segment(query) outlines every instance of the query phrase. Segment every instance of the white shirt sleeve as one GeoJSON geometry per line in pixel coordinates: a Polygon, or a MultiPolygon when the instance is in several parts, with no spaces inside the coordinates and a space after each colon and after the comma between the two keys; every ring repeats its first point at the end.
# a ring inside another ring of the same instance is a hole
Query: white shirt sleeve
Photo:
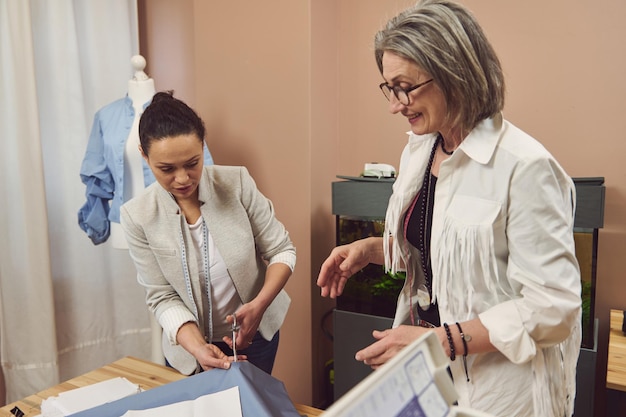
{"type": "Polygon", "coordinates": [[[178,331],[183,324],[190,322],[197,322],[193,314],[185,307],[181,305],[177,305],[171,307],[164,311],[158,318],[158,320],[163,329],[163,331],[171,345],[178,345],[176,338],[178,331]]]}
{"type": "Polygon", "coordinates": [[[274,263],[283,263],[287,265],[291,269],[292,273],[295,267],[296,259],[296,253],[295,249],[291,249],[281,252],[270,258],[268,264],[271,265],[274,263]]]}

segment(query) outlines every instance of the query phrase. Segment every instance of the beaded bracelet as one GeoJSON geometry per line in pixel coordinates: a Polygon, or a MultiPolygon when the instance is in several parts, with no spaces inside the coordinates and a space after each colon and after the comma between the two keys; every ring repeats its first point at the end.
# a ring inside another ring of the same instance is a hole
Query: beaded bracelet
{"type": "Polygon", "coordinates": [[[467,382],[469,382],[470,381],[468,372],[467,363],[468,348],[467,341],[471,340],[471,336],[467,335],[467,337],[463,332],[461,326],[457,321],[456,323],[455,323],[459,331],[460,335],[463,345],[464,349],[463,360],[464,369],[466,374],[467,382]]]}
{"type": "Polygon", "coordinates": [[[443,323],[450,349],[450,361],[454,361],[456,357],[454,344],[449,327],[447,323],[443,323]]]}

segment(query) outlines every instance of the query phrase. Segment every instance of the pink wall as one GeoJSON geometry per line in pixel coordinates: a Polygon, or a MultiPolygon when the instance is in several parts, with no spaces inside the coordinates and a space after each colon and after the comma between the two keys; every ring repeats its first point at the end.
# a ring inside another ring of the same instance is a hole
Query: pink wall
{"type": "MultiPolygon", "coordinates": [[[[314,283],[319,266],[334,244],[334,220],[330,213],[330,184],[337,174],[359,175],[365,162],[378,161],[397,165],[408,127],[402,118],[388,114],[386,101],[376,86],[381,82],[373,57],[372,40],[375,31],[398,10],[413,2],[408,0],[276,0],[269,2],[185,1],[142,0],[142,52],[148,59],[148,68],[159,89],[174,89],[196,106],[207,123],[209,145],[218,163],[247,165],[263,191],[274,201],[279,218],[287,225],[298,248],[298,269],[287,287],[294,301],[283,331],[275,375],[284,381],[295,402],[323,403],[323,363],[333,354],[320,330],[320,317],[334,305],[320,298],[314,283]]],[[[626,154],[625,119],[626,82],[622,73],[626,65],[624,17],[626,4],[615,0],[584,2],[530,0],[526,2],[467,0],[463,2],[474,11],[494,45],[504,66],[508,87],[505,117],[543,142],[572,176],[605,176],[607,185],[605,225],[600,234],[596,314],[601,320],[596,406],[603,407],[609,308],[626,308],[620,259],[626,251],[626,169],[621,157],[626,154]]]]}
{"type": "Polygon", "coordinates": [[[337,70],[340,59],[337,48],[339,21],[335,0],[316,0],[311,2],[311,124],[310,152],[312,174],[311,183],[310,225],[311,229],[311,268],[310,279],[312,306],[310,324],[313,342],[312,358],[310,363],[312,383],[312,405],[323,407],[331,398],[325,394],[333,389],[324,365],[333,358],[332,342],[322,328],[325,324],[332,330],[332,319],[331,314],[335,301],[319,297],[319,288],[314,284],[321,264],[327,256],[335,241],[335,222],[331,214],[331,184],[337,173],[338,155],[336,148],[338,143],[337,132],[340,121],[337,102],[339,84],[337,70]]]}
{"type": "Polygon", "coordinates": [[[146,73],[154,79],[157,91],[174,90],[175,95],[185,101],[191,106],[195,106],[195,80],[194,65],[195,59],[194,48],[194,25],[189,23],[193,20],[193,0],[177,0],[175,8],[168,0],[138,0],[138,11],[140,38],[140,51],[147,59],[146,73]]]}
{"type": "Polygon", "coordinates": [[[311,159],[310,28],[308,3],[285,0],[275,0],[271,9],[263,2],[250,2],[243,6],[239,2],[190,0],[175,2],[164,0],[152,0],[139,2],[143,30],[142,49],[159,90],[174,89],[177,95],[192,104],[206,123],[208,145],[217,164],[247,166],[261,191],[273,201],[277,217],[285,224],[297,248],[298,259],[295,272],[286,287],[293,301],[288,316],[281,330],[281,339],[274,375],[284,382],[292,399],[297,402],[311,404],[312,381],[311,374],[312,341],[311,328],[311,214],[311,159]]]}
{"type": "Polygon", "coordinates": [[[311,175],[310,160],[310,48],[308,3],[288,0],[274,0],[272,10],[263,2],[249,2],[244,6],[239,2],[210,2],[196,0],[195,7],[196,106],[206,121],[209,146],[219,164],[247,166],[261,190],[273,201],[278,218],[285,224],[297,248],[298,258],[296,270],[286,287],[293,300],[287,319],[281,330],[280,346],[274,374],[284,382],[293,400],[310,404],[311,382],[310,361],[312,349],[310,323],[311,306],[310,287],[310,263],[311,239],[310,216],[311,175]]]}

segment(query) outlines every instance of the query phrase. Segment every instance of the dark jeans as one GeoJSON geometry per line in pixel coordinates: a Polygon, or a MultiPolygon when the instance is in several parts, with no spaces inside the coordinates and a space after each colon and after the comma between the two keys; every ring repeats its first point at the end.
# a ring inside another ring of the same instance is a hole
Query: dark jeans
{"type": "MultiPolygon", "coordinates": [[[[243,355],[247,355],[247,361],[269,374],[271,374],[273,367],[279,343],[279,332],[276,332],[272,340],[268,341],[263,338],[258,331],[253,338],[252,344],[244,348],[237,346],[237,353],[243,355]]],[[[227,344],[223,342],[214,342],[227,356],[232,356],[233,352],[227,344]]]]}
{"type": "MultiPolygon", "coordinates": [[[[273,367],[279,343],[279,332],[276,333],[271,341],[265,340],[258,331],[254,336],[252,345],[250,345],[245,349],[237,349],[238,354],[247,355],[247,361],[269,374],[271,374],[273,367]]],[[[223,342],[214,342],[213,344],[217,346],[228,356],[232,356],[233,352],[227,344],[223,342]]],[[[166,366],[172,367],[166,358],[166,366]]]]}

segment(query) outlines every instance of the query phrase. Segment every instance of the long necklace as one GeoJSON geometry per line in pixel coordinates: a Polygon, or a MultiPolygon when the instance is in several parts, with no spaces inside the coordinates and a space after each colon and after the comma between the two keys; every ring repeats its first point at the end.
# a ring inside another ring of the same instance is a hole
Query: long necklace
{"type": "Polygon", "coordinates": [[[424,198],[419,199],[421,203],[419,209],[420,209],[419,236],[419,249],[421,260],[422,269],[424,276],[424,283],[419,286],[417,290],[417,295],[418,303],[423,310],[428,310],[432,304],[432,286],[430,268],[430,233],[426,232],[430,230],[430,224],[432,221],[432,209],[434,202],[434,182],[432,178],[431,170],[437,148],[443,141],[441,135],[439,135],[432,149],[428,163],[426,168],[420,193],[423,193],[424,198]]]}
{"type": "MultiPolygon", "coordinates": [[[[450,151],[446,150],[445,146],[444,146],[445,144],[443,140],[443,138],[440,142],[441,144],[441,148],[444,153],[449,156],[453,155],[454,151],[455,150],[450,151]]],[[[441,136],[438,137],[441,138],[441,136]]]]}

